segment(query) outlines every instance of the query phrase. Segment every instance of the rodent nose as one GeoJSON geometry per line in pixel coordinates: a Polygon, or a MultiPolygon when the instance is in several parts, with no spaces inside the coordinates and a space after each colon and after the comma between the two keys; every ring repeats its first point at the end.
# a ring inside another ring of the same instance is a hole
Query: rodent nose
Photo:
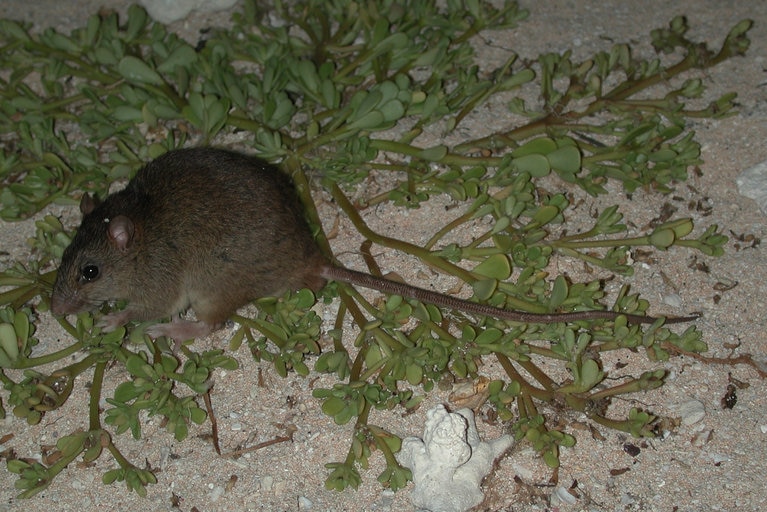
{"type": "Polygon", "coordinates": [[[53,315],[58,316],[63,316],[79,312],[81,305],[74,297],[65,295],[58,290],[55,290],[51,297],[50,304],[50,309],[53,315]]]}
{"type": "Polygon", "coordinates": [[[55,293],[51,296],[50,305],[50,309],[52,313],[56,316],[62,316],[65,314],[64,309],[64,302],[62,297],[58,294],[54,292],[55,293]]]}

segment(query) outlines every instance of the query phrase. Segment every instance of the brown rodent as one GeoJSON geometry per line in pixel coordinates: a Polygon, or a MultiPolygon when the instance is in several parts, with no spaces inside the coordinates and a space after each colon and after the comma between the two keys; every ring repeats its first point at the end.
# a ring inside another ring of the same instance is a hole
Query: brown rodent
{"type": "MultiPolygon", "coordinates": [[[[99,202],[86,194],[79,205],[84,217],[74,239],[64,253],[51,298],[51,311],[58,316],[95,309],[107,300],[128,300],[125,310],[106,315],[101,323],[110,330],[131,320],[153,320],[173,316],[174,322],[153,325],[146,331],[153,337],[164,335],[180,340],[202,336],[217,328],[240,307],[254,299],[305,287],[317,291],[330,279],[412,298],[443,307],[520,322],[545,323],[616,317],[620,314],[612,311],[537,314],[501,309],[464,300],[333,265],[322,255],[312,235],[290,179],[274,167],[257,158],[222,149],[196,148],[170,151],[142,168],[124,189],[99,202]],[[177,315],[190,308],[195,311],[197,322],[176,319],[177,315]]],[[[654,323],[655,317],[625,315],[632,323],[654,323]]],[[[689,321],[696,317],[668,318],[667,323],[689,321]]]]}

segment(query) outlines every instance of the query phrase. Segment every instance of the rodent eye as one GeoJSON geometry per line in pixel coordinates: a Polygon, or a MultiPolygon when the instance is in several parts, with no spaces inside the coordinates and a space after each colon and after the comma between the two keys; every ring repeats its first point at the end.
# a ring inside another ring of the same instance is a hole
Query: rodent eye
{"type": "Polygon", "coordinates": [[[84,281],[89,282],[95,280],[99,275],[99,270],[98,266],[92,264],[88,264],[81,269],[81,276],[84,281]]]}

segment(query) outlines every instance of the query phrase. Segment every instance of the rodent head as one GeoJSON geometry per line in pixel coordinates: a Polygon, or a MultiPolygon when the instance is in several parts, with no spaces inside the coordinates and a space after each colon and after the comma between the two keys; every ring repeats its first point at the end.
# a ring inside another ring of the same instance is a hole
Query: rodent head
{"type": "Polygon", "coordinates": [[[137,229],[133,221],[127,216],[122,214],[109,217],[108,212],[98,207],[102,204],[97,200],[86,194],[81,200],[80,209],[84,216],[82,223],[71,243],[64,252],[58,271],[51,300],[51,311],[56,315],[74,314],[95,309],[108,300],[125,298],[126,277],[124,268],[126,259],[133,259],[137,229]]]}

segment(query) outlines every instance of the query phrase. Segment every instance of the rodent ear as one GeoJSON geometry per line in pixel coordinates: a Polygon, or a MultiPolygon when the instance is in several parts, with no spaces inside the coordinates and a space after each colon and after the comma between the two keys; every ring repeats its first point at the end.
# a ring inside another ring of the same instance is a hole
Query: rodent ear
{"type": "Polygon", "coordinates": [[[86,215],[92,212],[100,203],[98,199],[86,193],[82,196],[80,204],[80,210],[83,215],[86,215]]]}
{"type": "Polygon", "coordinates": [[[134,223],[126,215],[118,215],[109,222],[108,231],[109,238],[116,247],[121,250],[125,250],[130,244],[133,238],[135,231],[134,223]]]}

